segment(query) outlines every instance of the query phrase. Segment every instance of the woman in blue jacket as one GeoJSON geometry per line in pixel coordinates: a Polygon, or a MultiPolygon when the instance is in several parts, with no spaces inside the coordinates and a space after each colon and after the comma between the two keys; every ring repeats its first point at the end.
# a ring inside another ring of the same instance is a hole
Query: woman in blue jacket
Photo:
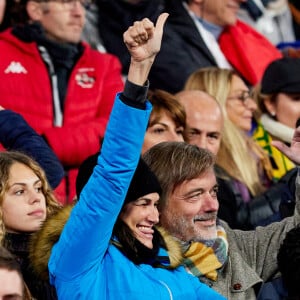
{"type": "Polygon", "coordinates": [[[151,109],[150,103],[145,101],[147,89],[143,84],[147,81],[147,77],[155,56],[159,50],[163,27],[168,14],[162,14],[158,19],[156,27],[147,19],[135,23],[124,33],[124,40],[131,54],[131,64],[126,85],[123,94],[117,95],[100,154],[92,175],[80,194],[79,200],[72,210],[69,218],[63,229],[58,242],[53,246],[49,262],[50,280],[55,285],[59,299],[115,299],[189,299],[222,299],[224,298],[186,272],[184,268],[173,265],[175,260],[170,255],[176,242],[171,245],[154,227],[159,221],[159,214],[157,208],[160,188],[155,177],[140,159],[140,154],[151,109]]]}

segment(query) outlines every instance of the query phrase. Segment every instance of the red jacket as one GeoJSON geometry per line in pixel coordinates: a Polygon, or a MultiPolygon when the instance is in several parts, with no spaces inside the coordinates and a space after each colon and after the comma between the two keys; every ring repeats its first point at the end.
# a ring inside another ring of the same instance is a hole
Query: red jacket
{"type": "MultiPolygon", "coordinates": [[[[86,157],[99,151],[100,141],[103,136],[116,93],[123,90],[123,84],[121,76],[121,66],[117,58],[111,55],[99,53],[84,43],[84,52],[74,67],[69,79],[65,100],[62,127],[54,127],[54,115],[53,94],[50,74],[46,65],[41,56],[36,43],[26,43],[11,34],[10,28],[0,34],[0,51],[1,55],[0,64],[0,93],[1,97],[0,104],[4,107],[20,113],[37,132],[43,135],[66,169],[77,169],[86,157]]],[[[77,172],[70,172],[70,198],[74,198],[75,192],[74,183],[77,172]]]]}
{"type": "Polygon", "coordinates": [[[245,23],[238,20],[234,26],[227,26],[220,36],[219,41],[220,48],[227,59],[231,64],[251,85],[255,85],[260,82],[266,67],[273,61],[282,57],[282,53],[261,34],[245,23]]]}

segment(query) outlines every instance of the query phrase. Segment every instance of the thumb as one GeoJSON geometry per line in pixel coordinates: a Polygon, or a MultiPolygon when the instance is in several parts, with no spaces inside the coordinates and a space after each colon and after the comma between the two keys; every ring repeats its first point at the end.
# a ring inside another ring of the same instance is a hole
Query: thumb
{"type": "Polygon", "coordinates": [[[163,13],[161,14],[160,14],[158,18],[155,26],[157,31],[161,32],[162,35],[164,25],[169,15],[168,13],[163,13]]]}

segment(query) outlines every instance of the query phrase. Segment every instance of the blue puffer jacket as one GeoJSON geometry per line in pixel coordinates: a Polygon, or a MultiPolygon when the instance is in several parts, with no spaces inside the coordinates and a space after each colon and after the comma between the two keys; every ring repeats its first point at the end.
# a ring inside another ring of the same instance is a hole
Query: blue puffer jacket
{"type": "Polygon", "coordinates": [[[57,289],[58,298],[64,300],[77,299],[102,300],[113,299],[139,300],[176,299],[225,299],[210,288],[199,282],[197,278],[189,274],[181,267],[174,270],[169,270],[162,268],[155,268],[147,264],[135,265],[114,246],[110,242],[113,228],[121,208],[140,156],[141,149],[151,109],[151,105],[147,101],[145,111],[125,105],[121,100],[117,98],[110,118],[98,163],[90,179],[82,191],[78,202],[73,209],[69,219],[64,227],[59,240],[52,249],[49,263],[50,279],[57,289]]]}

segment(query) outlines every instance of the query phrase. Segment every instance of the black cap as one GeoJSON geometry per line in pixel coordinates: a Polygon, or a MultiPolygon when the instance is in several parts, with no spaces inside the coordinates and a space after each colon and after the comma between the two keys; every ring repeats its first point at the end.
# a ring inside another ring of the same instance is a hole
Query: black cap
{"type": "MultiPolygon", "coordinates": [[[[161,188],[157,178],[147,165],[142,158],[140,158],[135,172],[130,184],[124,203],[126,203],[137,200],[140,197],[148,194],[157,192],[160,196],[161,192],[161,188]]],[[[89,178],[92,174],[93,170],[97,163],[97,160],[99,153],[97,153],[87,158],[80,166],[76,180],[76,191],[78,199],[82,190],[87,182],[89,178]]]]}
{"type": "Polygon", "coordinates": [[[283,57],[285,58],[278,59],[272,62],[268,65],[263,75],[261,82],[261,92],[265,94],[281,93],[296,94],[300,93],[300,58],[283,57]]]}

